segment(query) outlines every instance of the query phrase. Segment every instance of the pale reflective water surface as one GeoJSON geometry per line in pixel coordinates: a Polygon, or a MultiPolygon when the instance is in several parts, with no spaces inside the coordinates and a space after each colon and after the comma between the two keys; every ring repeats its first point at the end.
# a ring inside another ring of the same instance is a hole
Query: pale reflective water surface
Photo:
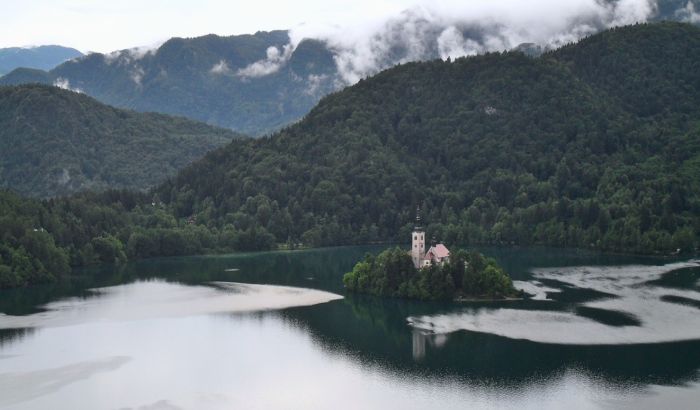
{"type": "Polygon", "coordinates": [[[350,247],[297,252],[161,259],[79,273],[68,282],[35,288],[0,292],[0,381],[0,409],[122,409],[347,408],[695,408],[700,401],[699,285],[700,269],[695,261],[676,261],[604,255],[567,250],[486,248],[482,251],[500,260],[526,290],[539,294],[537,300],[459,304],[415,302],[346,295],[339,278],[366,252],[379,252],[381,247],[350,247]]]}

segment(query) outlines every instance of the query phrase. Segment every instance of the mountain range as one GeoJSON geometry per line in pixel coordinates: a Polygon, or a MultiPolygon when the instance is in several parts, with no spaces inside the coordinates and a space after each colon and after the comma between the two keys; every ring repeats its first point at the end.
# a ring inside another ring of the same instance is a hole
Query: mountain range
{"type": "Polygon", "coordinates": [[[95,53],[65,63],[47,72],[28,69],[18,69],[0,79],[0,84],[11,85],[26,83],[52,84],[88,94],[107,104],[142,111],[152,111],[184,116],[253,135],[257,135],[283,126],[305,115],[321,96],[336,88],[335,67],[333,57],[323,43],[313,40],[303,41],[291,51],[288,31],[272,31],[247,35],[224,37],[213,35],[189,39],[172,38],[154,50],[124,50],[106,55],[95,53]]]}
{"type": "Polygon", "coordinates": [[[479,19],[479,11],[465,6],[466,15],[442,16],[420,9],[408,9],[378,26],[359,35],[350,31],[306,33],[302,30],[261,32],[250,35],[222,36],[210,35],[194,38],[173,38],[156,48],[123,50],[106,54],[95,53],[69,61],[48,71],[20,67],[0,79],[0,85],[14,85],[34,82],[55,85],[83,92],[109,105],[145,112],[150,111],[182,116],[255,136],[268,134],[300,119],[324,96],[395,65],[415,61],[427,61],[508,49],[518,49],[535,56],[585,36],[628,21],[672,19],[698,23],[700,19],[694,0],[652,0],[644,10],[637,10],[631,6],[641,2],[605,0],[596,3],[595,9],[581,15],[557,18],[533,30],[531,24],[495,20],[487,15],[479,19]]]}
{"type": "Polygon", "coordinates": [[[73,48],[66,47],[55,45],[47,45],[35,47],[22,47],[0,48],[0,77],[20,67],[32,69],[45,70],[49,70],[66,61],[75,58],[83,56],[83,53],[73,48]]]}

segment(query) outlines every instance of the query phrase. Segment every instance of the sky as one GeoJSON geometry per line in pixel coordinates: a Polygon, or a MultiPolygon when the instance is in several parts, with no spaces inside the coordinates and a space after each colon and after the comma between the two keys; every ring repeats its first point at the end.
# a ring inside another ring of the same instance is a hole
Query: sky
{"type": "Polygon", "coordinates": [[[205,0],[31,0],[0,0],[0,47],[58,44],[73,47],[83,51],[109,52],[120,49],[158,44],[172,37],[192,37],[213,33],[221,35],[252,33],[262,30],[289,29],[311,24],[317,26],[360,23],[369,20],[383,18],[415,5],[419,1],[393,0],[247,0],[243,1],[205,0]]]}

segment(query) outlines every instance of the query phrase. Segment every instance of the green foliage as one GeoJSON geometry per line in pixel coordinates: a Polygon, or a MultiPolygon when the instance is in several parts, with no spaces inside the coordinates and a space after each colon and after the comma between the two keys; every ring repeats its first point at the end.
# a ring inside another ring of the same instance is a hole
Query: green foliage
{"type": "Polygon", "coordinates": [[[159,256],[189,255],[206,253],[272,249],[276,244],[272,235],[263,228],[254,225],[239,231],[230,225],[220,229],[215,226],[195,225],[187,218],[175,219],[162,203],[153,201],[152,196],[142,193],[123,191],[108,191],[98,194],[89,193],[44,201],[22,198],[8,191],[0,191],[0,287],[14,287],[55,280],[69,273],[70,266],[81,266],[100,263],[118,263],[131,259],[159,256]]]}
{"type": "Polygon", "coordinates": [[[269,138],[235,142],[204,157],[157,190],[162,199],[174,205],[177,217],[195,214],[218,226],[232,222],[237,229],[266,228],[279,244],[289,240],[315,246],[405,240],[416,205],[421,203],[429,229],[451,244],[544,244],[643,253],[691,250],[697,246],[700,227],[700,95],[700,28],[689,25],[663,23],[617,28],[532,59],[518,52],[401,65],[323,99],[302,121],[269,138]]]}
{"type": "Polygon", "coordinates": [[[510,278],[495,261],[476,252],[468,253],[459,249],[452,255],[449,262],[416,269],[408,252],[398,247],[381,252],[378,256],[366,255],[363,261],[357,263],[351,272],[346,273],[342,279],[346,288],[352,291],[380,296],[412,298],[426,300],[450,300],[456,297],[479,297],[500,298],[518,295],[510,278]]]}
{"type": "Polygon", "coordinates": [[[84,95],[48,86],[31,85],[15,87],[0,87],[0,169],[0,187],[13,189],[27,196],[46,197],[68,194],[88,189],[97,190],[111,188],[145,189],[159,183],[205,153],[232,140],[237,134],[185,119],[156,114],[142,114],[108,107],[84,95]]]}

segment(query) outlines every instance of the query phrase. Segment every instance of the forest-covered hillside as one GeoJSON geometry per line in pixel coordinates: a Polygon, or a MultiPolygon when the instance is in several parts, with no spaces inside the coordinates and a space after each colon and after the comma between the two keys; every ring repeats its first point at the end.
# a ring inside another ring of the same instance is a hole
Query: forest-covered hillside
{"type": "Polygon", "coordinates": [[[153,256],[272,248],[279,244],[316,246],[406,240],[417,204],[421,206],[428,233],[449,245],[494,244],[543,244],[640,253],[695,252],[700,225],[700,27],[663,22],[614,29],[533,59],[517,52],[491,54],[455,60],[404,64],[324,98],[302,121],[270,137],[254,140],[238,139],[198,160],[149,194],[113,191],[41,202],[21,199],[6,192],[0,222],[5,287],[33,281],[22,255],[38,255],[29,260],[44,260],[57,246],[66,262],[73,265],[153,256]]]}
{"type": "Polygon", "coordinates": [[[142,190],[156,185],[205,153],[231,141],[237,134],[190,120],[160,114],[140,113],[112,108],[84,95],[54,87],[35,85],[0,88],[0,187],[12,189],[24,195],[36,197],[63,195],[85,190],[101,190],[109,188],[128,188],[142,190]]]}
{"type": "Polygon", "coordinates": [[[402,65],[325,98],[304,120],[268,139],[235,142],[195,163],[157,191],[180,218],[195,214],[212,226],[232,225],[241,231],[255,226],[272,233],[279,243],[288,239],[319,245],[404,239],[417,204],[428,212],[429,230],[449,243],[486,243],[553,244],[635,252],[671,251],[694,248],[700,226],[700,27],[676,23],[659,23],[613,29],[534,59],[517,52],[402,65]]]}

